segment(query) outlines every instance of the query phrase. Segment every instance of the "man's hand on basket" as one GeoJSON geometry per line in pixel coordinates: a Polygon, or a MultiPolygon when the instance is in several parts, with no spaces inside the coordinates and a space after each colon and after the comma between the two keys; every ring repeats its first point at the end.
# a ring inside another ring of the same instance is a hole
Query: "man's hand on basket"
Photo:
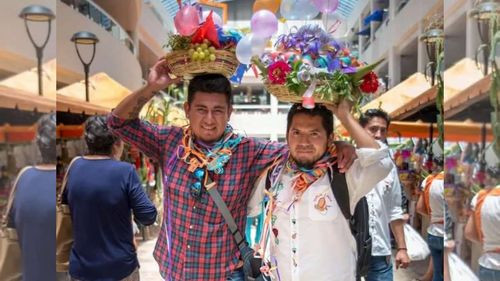
{"type": "Polygon", "coordinates": [[[173,84],[179,83],[182,80],[179,78],[172,79],[171,76],[170,70],[167,65],[165,58],[161,58],[156,64],[151,67],[149,72],[147,81],[148,85],[147,86],[153,91],[158,91],[164,89],[173,84]]]}

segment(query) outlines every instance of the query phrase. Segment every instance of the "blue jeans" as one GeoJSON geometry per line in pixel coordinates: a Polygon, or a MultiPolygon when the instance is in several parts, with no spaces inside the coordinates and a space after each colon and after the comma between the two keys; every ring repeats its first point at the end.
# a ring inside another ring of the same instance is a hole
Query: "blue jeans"
{"type": "Polygon", "coordinates": [[[392,265],[391,256],[371,256],[370,269],[367,276],[366,281],[393,281],[393,270],[392,265]]]}
{"type": "Polygon", "coordinates": [[[443,237],[433,236],[435,235],[428,234],[427,241],[431,253],[433,265],[433,277],[432,281],[443,281],[443,255],[444,241],[443,237]]]}
{"type": "Polygon", "coordinates": [[[489,269],[481,266],[479,268],[479,279],[482,281],[495,281],[500,280],[500,271],[498,270],[489,269]]]}
{"type": "Polygon", "coordinates": [[[242,268],[240,268],[231,273],[231,274],[227,280],[228,281],[245,281],[244,273],[242,268]]]}

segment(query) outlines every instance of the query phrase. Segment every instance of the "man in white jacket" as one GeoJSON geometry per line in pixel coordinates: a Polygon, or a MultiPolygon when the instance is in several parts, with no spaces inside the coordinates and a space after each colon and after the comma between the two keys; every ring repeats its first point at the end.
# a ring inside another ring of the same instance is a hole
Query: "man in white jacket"
{"type": "MultiPolygon", "coordinates": [[[[394,166],[389,175],[377,184],[366,196],[369,208],[370,217],[369,221],[370,229],[370,234],[372,238],[372,254],[370,268],[366,281],[393,281],[393,274],[389,224],[397,245],[395,260],[396,268],[407,268],[410,262],[407,251],[404,234],[404,225],[403,212],[401,206],[402,197],[401,194],[401,188],[396,167],[394,166]]],[[[387,113],[379,109],[368,109],[360,118],[360,124],[371,137],[382,142],[386,142],[387,135],[390,119],[387,113]]]]}
{"type": "Polygon", "coordinates": [[[271,187],[266,189],[266,177],[261,177],[256,183],[248,208],[250,216],[256,216],[262,213],[263,202],[267,202],[266,207],[266,218],[260,241],[260,252],[271,265],[263,268],[274,280],[289,281],[354,281],[356,277],[356,243],[349,226],[338,205],[332,191],[332,186],[328,174],[328,169],[334,168],[336,159],[333,143],[333,112],[348,131],[358,147],[356,153],[358,157],[345,174],[352,214],[357,202],[379,182],[387,176],[393,167],[387,148],[382,146],[366,133],[355,118],[350,113],[350,105],[344,101],[337,107],[326,107],[318,105],[313,109],[307,109],[298,104],[293,106],[288,114],[287,131],[287,141],[291,154],[282,156],[277,162],[281,169],[273,169],[271,187]]]}

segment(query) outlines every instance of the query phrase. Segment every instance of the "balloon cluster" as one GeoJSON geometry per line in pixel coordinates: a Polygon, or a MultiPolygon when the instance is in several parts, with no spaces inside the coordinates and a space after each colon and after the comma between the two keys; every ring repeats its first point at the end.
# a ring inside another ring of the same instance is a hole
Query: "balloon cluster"
{"type": "Polygon", "coordinates": [[[269,40],[278,30],[278,20],[274,14],[279,11],[284,19],[291,20],[309,20],[315,18],[320,12],[323,13],[325,29],[331,32],[337,30],[339,23],[344,20],[340,15],[334,12],[339,5],[339,0],[258,0],[254,2],[253,9],[254,13],[251,19],[251,29],[252,33],[245,36],[237,46],[236,53],[238,60],[243,64],[249,64],[253,56],[258,56],[262,55],[269,40]]]}

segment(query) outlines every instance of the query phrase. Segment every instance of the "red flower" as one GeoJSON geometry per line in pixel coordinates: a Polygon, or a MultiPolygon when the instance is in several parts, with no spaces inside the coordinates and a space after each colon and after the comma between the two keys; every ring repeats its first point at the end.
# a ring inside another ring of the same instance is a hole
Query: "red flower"
{"type": "Polygon", "coordinates": [[[271,83],[274,84],[284,84],[286,81],[286,75],[291,72],[291,67],[285,62],[280,60],[275,62],[269,66],[268,74],[268,78],[271,83]]]}
{"type": "Polygon", "coordinates": [[[377,91],[379,84],[377,75],[374,72],[370,72],[363,77],[363,81],[360,86],[361,91],[365,93],[374,93],[377,91]]]}

